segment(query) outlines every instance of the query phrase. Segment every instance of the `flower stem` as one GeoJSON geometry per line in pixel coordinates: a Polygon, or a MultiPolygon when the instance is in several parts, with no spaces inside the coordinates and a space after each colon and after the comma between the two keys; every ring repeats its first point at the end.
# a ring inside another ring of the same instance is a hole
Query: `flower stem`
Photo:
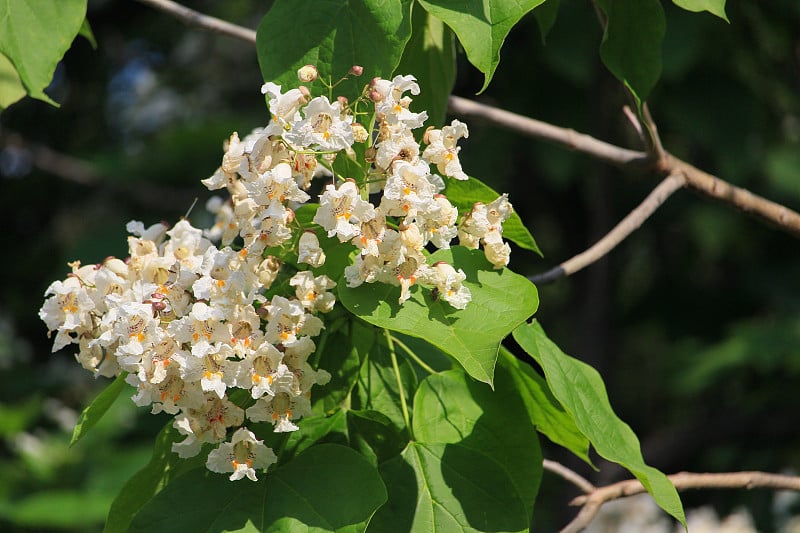
{"type": "Polygon", "coordinates": [[[422,361],[420,357],[404,343],[401,340],[394,336],[392,336],[392,340],[405,351],[408,356],[413,360],[424,370],[431,374],[435,374],[438,372],[435,370],[423,361],[422,361]]]}
{"type": "Polygon", "coordinates": [[[409,414],[399,367],[395,350],[393,337],[391,335],[388,329],[383,329],[386,338],[393,368],[398,386],[398,392],[400,397],[402,413],[409,436],[413,438],[409,414]]]}

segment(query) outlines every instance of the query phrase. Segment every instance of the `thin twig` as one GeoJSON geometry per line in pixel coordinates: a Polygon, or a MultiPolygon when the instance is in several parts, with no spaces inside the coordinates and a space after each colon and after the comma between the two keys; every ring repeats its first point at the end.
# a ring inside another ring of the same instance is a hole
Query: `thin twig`
{"type": "MultiPolygon", "coordinates": [[[[727,473],[694,473],[684,472],[668,476],[670,480],[678,491],[693,489],[718,489],[722,488],[739,489],[768,488],[767,489],[800,491],[800,477],[754,471],[727,473]]],[[[638,480],[628,480],[598,488],[588,494],[576,497],[569,504],[575,506],[583,506],[578,515],[559,533],[577,533],[584,530],[592,520],[603,504],[616,499],[642,493],[647,491],[638,480]]]]}
{"type": "Polygon", "coordinates": [[[457,115],[483,119],[491,123],[532,137],[550,142],[573,151],[581,152],[606,162],[622,167],[636,167],[645,168],[652,163],[645,152],[631,150],[619,147],[594,138],[585,134],[579,133],[572,129],[564,128],[487,105],[456,96],[450,96],[448,104],[450,112],[457,115]]]}
{"type": "Polygon", "coordinates": [[[201,13],[170,0],[137,0],[140,2],[170,14],[188,25],[198,27],[213,32],[233,37],[248,42],[255,44],[256,40],[256,31],[210,16],[201,13]]]}
{"type": "Polygon", "coordinates": [[[564,276],[569,276],[602,258],[634,231],[640,227],[644,221],[676,191],[686,184],[686,179],[682,173],[675,173],[666,178],[634,209],[624,218],[608,233],[588,249],[544,273],[528,277],[532,282],[538,285],[550,283],[564,276]]]}
{"type": "Polygon", "coordinates": [[[592,494],[597,488],[585,478],[576,472],[558,462],[546,459],[543,459],[543,468],[558,475],[578,487],[583,492],[586,494],[592,494]]]}

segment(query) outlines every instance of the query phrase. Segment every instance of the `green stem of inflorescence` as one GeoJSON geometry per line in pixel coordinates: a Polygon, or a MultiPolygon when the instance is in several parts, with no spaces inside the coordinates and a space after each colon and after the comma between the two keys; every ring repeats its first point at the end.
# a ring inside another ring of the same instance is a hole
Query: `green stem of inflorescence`
{"type": "Polygon", "coordinates": [[[431,374],[437,373],[434,369],[425,363],[417,354],[398,338],[392,335],[392,340],[405,351],[408,356],[415,362],[424,370],[431,374]]]}
{"type": "Polygon", "coordinates": [[[409,436],[413,437],[408,409],[404,391],[403,383],[401,378],[400,371],[394,346],[394,340],[388,329],[383,329],[387,342],[393,368],[398,387],[398,391],[400,399],[402,413],[409,436]]]}

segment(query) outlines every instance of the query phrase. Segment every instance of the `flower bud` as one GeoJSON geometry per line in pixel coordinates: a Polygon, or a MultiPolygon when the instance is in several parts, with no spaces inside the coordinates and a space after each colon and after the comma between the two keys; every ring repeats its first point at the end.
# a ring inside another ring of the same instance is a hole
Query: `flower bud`
{"type": "Polygon", "coordinates": [[[337,99],[342,109],[346,108],[349,102],[348,98],[347,98],[343,96],[338,96],[337,99]]]}
{"type": "Polygon", "coordinates": [[[356,76],[361,76],[363,73],[363,67],[359,65],[353,65],[350,70],[348,74],[356,76]]]}
{"type": "Polygon", "coordinates": [[[317,68],[313,65],[308,64],[298,69],[297,74],[298,78],[301,82],[308,83],[315,81],[318,77],[318,73],[317,68]]]}

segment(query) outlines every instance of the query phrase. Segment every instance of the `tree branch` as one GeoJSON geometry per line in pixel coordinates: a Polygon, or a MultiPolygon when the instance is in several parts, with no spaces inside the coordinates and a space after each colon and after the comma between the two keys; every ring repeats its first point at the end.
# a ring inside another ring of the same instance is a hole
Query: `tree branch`
{"type": "Polygon", "coordinates": [[[633,232],[641,226],[643,222],[675,192],[686,184],[686,179],[683,173],[676,173],[668,176],[633,210],[608,233],[587,250],[575,256],[546,272],[527,278],[537,285],[550,283],[564,276],[569,276],[602,258],[633,232]]]}
{"type": "MultiPolygon", "coordinates": [[[[768,473],[756,471],[747,471],[728,473],[696,473],[682,472],[668,477],[678,491],[693,489],[718,489],[722,488],[741,489],[766,488],[777,490],[785,490],[800,491],[800,477],[768,473]]],[[[638,480],[628,480],[598,488],[590,493],[576,497],[569,504],[575,506],[583,506],[578,515],[559,533],[577,533],[585,529],[595,516],[603,504],[613,500],[645,492],[646,490],[638,480]]]]}
{"type": "Polygon", "coordinates": [[[173,16],[188,25],[198,27],[202,29],[236,38],[254,44],[256,43],[256,31],[230,23],[226,21],[210,16],[201,13],[170,0],[137,0],[140,2],[167,13],[173,16]]]}
{"type": "Polygon", "coordinates": [[[546,459],[543,459],[543,468],[554,473],[578,487],[583,492],[586,494],[590,494],[597,490],[597,487],[596,487],[581,475],[558,462],[546,459]]]}
{"type": "Polygon", "coordinates": [[[547,141],[567,149],[583,153],[608,163],[621,167],[647,168],[652,162],[645,152],[630,150],[613,145],[578,132],[572,129],[564,128],[460,97],[450,95],[448,103],[449,112],[462,116],[483,119],[493,124],[528,136],[547,141]]]}

